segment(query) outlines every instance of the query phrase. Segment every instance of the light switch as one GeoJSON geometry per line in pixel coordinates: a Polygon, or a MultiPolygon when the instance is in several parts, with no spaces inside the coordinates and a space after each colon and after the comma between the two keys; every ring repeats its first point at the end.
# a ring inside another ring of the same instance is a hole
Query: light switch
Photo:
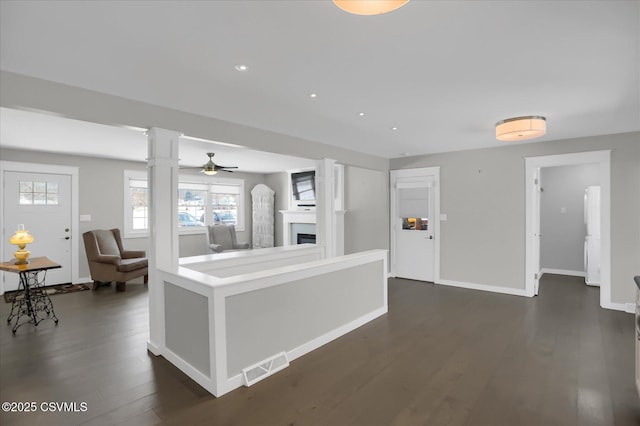
{"type": "Polygon", "coordinates": [[[440,221],[447,221],[447,214],[445,213],[441,213],[440,216],[440,221]]]}
{"type": "Polygon", "coordinates": [[[566,207],[561,207],[560,212],[562,214],[566,214],[566,207]]]}
{"type": "Polygon", "coordinates": [[[80,222],[90,222],[91,220],[91,215],[89,214],[79,215],[80,222]]]}

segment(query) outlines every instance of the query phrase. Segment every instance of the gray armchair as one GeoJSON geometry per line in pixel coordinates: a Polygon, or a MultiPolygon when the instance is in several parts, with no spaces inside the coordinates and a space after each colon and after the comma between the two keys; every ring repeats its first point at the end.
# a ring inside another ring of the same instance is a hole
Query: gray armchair
{"type": "Polygon", "coordinates": [[[238,242],[234,225],[209,225],[207,228],[207,240],[209,249],[216,253],[220,253],[224,251],[246,249],[250,249],[250,244],[246,242],[238,242]]]}
{"type": "Polygon", "coordinates": [[[125,282],[144,275],[144,283],[148,284],[148,262],[144,251],[127,250],[123,249],[119,228],[110,230],[96,230],[85,232],[83,238],[91,276],[94,283],[92,289],[96,290],[100,284],[116,282],[116,291],[120,292],[125,291],[125,282]]]}

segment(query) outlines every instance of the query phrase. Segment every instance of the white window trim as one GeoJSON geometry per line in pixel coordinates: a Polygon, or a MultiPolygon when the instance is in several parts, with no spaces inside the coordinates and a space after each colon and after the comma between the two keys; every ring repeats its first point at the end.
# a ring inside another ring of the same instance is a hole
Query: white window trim
{"type": "MultiPolygon", "coordinates": [[[[203,179],[202,177],[190,175],[179,175],[179,185],[185,186],[194,185],[194,189],[205,190],[211,194],[214,185],[237,186],[239,197],[236,231],[245,231],[245,183],[243,179],[231,178],[224,178],[220,177],[203,179]]],[[[144,238],[149,236],[148,230],[134,230],[133,225],[131,211],[131,198],[129,195],[129,184],[130,180],[148,180],[147,172],[135,170],[124,170],[124,220],[125,238],[144,238]]],[[[179,235],[206,234],[206,227],[192,229],[179,229],[179,235]]],[[[211,216],[210,212],[211,208],[208,197],[205,207],[206,214],[211,216]]]]}

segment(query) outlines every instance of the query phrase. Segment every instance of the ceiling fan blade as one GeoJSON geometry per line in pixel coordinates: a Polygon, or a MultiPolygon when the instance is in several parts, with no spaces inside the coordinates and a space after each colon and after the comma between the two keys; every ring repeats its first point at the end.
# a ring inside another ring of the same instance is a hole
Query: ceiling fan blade
{"type": "Polygon", "coordinates": [[[239,167],[237,166],[221,166],[217,165],[216,167],[219,169],[236,169],[239,167]]]}

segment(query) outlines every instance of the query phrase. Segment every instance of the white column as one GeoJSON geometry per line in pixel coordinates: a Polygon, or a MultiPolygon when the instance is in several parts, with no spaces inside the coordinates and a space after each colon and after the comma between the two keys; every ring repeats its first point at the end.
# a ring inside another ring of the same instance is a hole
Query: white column
{"type": "Polygon", "coordinates": [[[148,171],[149,205],[149,248],[148,252],[149,266],[149,282],[148,286],[149,300],[149,323],[150,333],[147,348],[155,355],[161,355],[165,348],[164,288],[158,280],[157,269],[172,271],[178,267],[179,252],[178,239],[178,174],[179,168],[178,159],[178,142],[181,134],[173,131],[157,128],[151,128],[148,133],[148,171]]]}
{"type": "Polygon", "coordinates": [[[315,176],[316,194],[316,231],[317,245],[324,246],[325,252],[325,258],[336,257],[335,244],[335,227],[334,202],[335,198],[334,193],[334,174],[335,160],[329,159],[323,159],[316,162],[316,172],[315,176]]]}

